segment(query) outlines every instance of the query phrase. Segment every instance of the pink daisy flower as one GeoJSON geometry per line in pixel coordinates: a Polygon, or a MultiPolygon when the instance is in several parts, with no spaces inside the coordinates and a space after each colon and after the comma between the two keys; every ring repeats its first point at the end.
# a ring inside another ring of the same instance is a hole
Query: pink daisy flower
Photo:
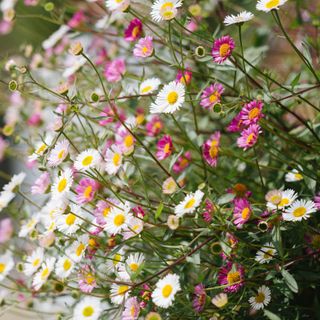
{"type": "Polygon", "coordinates": [[[75,13],[69,21],[68,24],[68,26],[72,28],[76,28],[82,24],[86,19],[84,12],[82,10],[75,12],[75,13]]]}
{"type": "Polygon", "coordinates": [[[227,131],[230,132],[239,132],[244,129],[242,117],[242,112],[240,112],[233,118],[227,128],[227,131]]]}
{"type": "Polygon", "coordinates": [[[218,281],[219,285],[227,285],[227,287],[223,290],[226,292],[237,292],[244,284],[244,269],[241,265],[237,264],[233,264],[233,263],[229,261],[226,265],[219,270],[218,281]]]}
{"type": "Polygon", "coordinates": [[[41,174],[39,178],[35,181],[33,186],[31,188],[31,193],[34,194],[44,194],[48,188],[48,187],[50,183],[50,176],[48,172],[43,172],[45,173],[41,174]]]}
{"type": "Polygon", "coordinates": [[[186,152],[178,158],[176,162],[174,163],[173,168],[172,168],[175,173],[180,173],[182,172],[190,165],[191,161],[191,153],[192,152],[188,151],[186,152]]]}
{"type": "Polygon", "coordinates": [[[122,76],[126,71],[126,67],[124,59],[119,58],[107,63],[105,67],[104,74],[106,78],[109,82],[117,82],[121,80],[122,76]]]}
{"type": "Polygon", "coordinates": [[[201,96],[201,100],[200,104],[203,108],[211,110],[213,109],[214,105],[220,103],[221,99],[221,95],[224,91],[224,87],[219,83],[215,83],[211,85],[204,90],[201,96]]]}
{"type": "Polygon", "coordinates": [[[158,141],[157,146],[157,151],[156,155],[159,160],[163,160],[170,156],[172,152],[173,148],[172,140],[170,136],[171,135],[165,135],[158,141]]]}
{"type": "Polygon", "coordinates": [[[93,200],[95,193],[99,188],[100,186],[98,182],[92,179],[88,178],[84,178],[82,179],[81,179],[75,190],[77,194],[76,198],[78,203],[82,204],[87,203],[93,200]]]}
{"type": "Polygon", "coordinates": [[[234,208],[233,212],[234,218],[234,223],[238,229],[241,229],[244,224],[250,219],[252,213],[252,209],[250,203],[247,199],[243,198],[239,198],[241,199],[237,199],[234,203],[234,208]]]}
{"type": "Polygon", "coordinates": [[[317,209],[320,210],[320,193],[318,193],[314,198],[314,202],[317,209]]]}
{"type": "Polygon", "coordinates": [[[217,165],[218,155],[220,143],[220,139],[221,135],[219,131],[217,131],[203,144],[202,149],[202,153],[205,160],[211,167],[215,167],[217,165]]]}
{"type": "Polygon", "coordinates": [[[125,40],[131,42],[136,40],[141,37],[142,31],[142,23],[138,18],[134,18],[134,19],[130,21],[129,26],[125,29],[124,34],[124,36],[125,40]]]}
{"type": "Polygon", "coordinates": [[[215,210],[215,208],[213,202],[208,199],[206,199],[205,202],[205,206],[204,210],[202,214],[203,218],[206,223],[211,223],[211,222],[213,218],[213,214],[215,210]]]}
{"type": "Polygon", "coordinates": [[[233,39],[229,36],[227,35],[215,40],[213,46],[212,51],[212,55],[214,59],[214,63],[215,62],[219,64],[223,63],[227,58],[231,56],[232,52],[235,47],[235,43],[233,39]]]}
{"type": "Polygon", "coordinates": [[[125,155],[129,155],[130,154],[134,151],[135,139],[127,129],[123,127],[121,127],[118,129],[115,139],[116,137],[116,144],[120,147],[120,151],[125,155]]]}
{"type": "Polygon", "coordinates": [[[264,114],[262,113],[263,103],[262,101],[254,100],[245,105],[241,111],[241,119],[243,124],[247,126],[257,123],[263,116],[264,118],[264,114]]]}
{"type": "Polygon", "coordinates": [[[256,143],[260,133],[262,132],[260,126],[256,124],[252,124],[246,129],[245,129],[241,132],[241,136],[237,139],[237,145],[245,150],[246,150],[251,147],[256,143]]]}
{"type": "Polygon", "coordinates": [[[192,71],[188,69],[187,69],[183,71],[179,69],[176,77],[176,81],[177,81],[183,84],[183,85],[187,85],[191,83],[192,77],[192,71]]]}
{"type": "Polygon", "coordinates": [[[135,57],[143,57],[143,58],[151,56],[153,53],[153,41],[152,43],[153,38],[151,36],[147,36],[145,37],[140,39],[134,48],[133,53],[135,57]]]}
{"type": "Polygon", "coordinates": [[[125,303],[124,310],[122,314],[122,320],[134,320],[138,319],[140,311],[140,305],[136,297],[132,297],[128,299],[127,299],[125,303]]]}
{"type": "Polygon", "coordinates": [[[206,293],[204,285],[201,283],[194,287],[194,296],[192,304],[194,310],[198,313],[200,313],[204,308],[206,301],[207,294],[206,293]]]}
{"type": "Polygon", "coordinates": [[[134,213],[134,216],[139,217],[137,218],[143,219],[144,215],[145,217],[145,212],[141,206],[137,206],[132,208],[132,212],[134,213]]]}
{"type": "Polygon", "coordinates": [[[153,116],[150,121],[148,121],[146,125],[147,135],[150,136],[154,136],[158,135],[161,131],[163,129],[164,125],[161,119],[158,115],[154,116],[153,116]]]}
{"type": "Polygon", "coordinates": [[[93,291],[93,290],[97,285],[95,276],[95,272],[93,268],[89,265],[84,265],[80,271],[78,275],[79,287],[82,292],[89,293],[93,291]]]}

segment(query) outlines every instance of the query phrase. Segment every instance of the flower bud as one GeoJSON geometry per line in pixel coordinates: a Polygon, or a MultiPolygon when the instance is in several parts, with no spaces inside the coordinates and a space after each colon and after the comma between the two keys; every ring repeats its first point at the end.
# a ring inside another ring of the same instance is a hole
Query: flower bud
{"type": "Polygon", "coordinates": [[[179,226],[179,217],[178,217],[174,215],[170,215],[168,218],[167,223],[168,227],[172,230],[176,230],[179,226]]]}
{"type": "Polygon", "coordinates": [[[81,43],[79,42],[75,42],[70,45],[70,47],[69,52],[74,55],[76,56],[81,55],[83,51],[83,47],[81,43]]]}
{"type": "Polygon", "coordinates": [[[9,83],[9,89],[12,91],[16,91],[18,87],[18,83],[14,80],[11,80],[9,83]]]}
{"type": "Polygon", "coordinates": [[[206,51],[204,47],[202,46],[198,46],[195,50],[195,55],[200,58],[202,58],[206,55],[206,51]]]}

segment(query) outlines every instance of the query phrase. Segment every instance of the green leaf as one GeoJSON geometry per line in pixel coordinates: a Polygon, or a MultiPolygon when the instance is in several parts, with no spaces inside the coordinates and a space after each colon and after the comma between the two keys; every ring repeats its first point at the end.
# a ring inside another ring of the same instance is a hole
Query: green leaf
{"type": "Polygon", "coordinates": [[[157,220],[160,216],[162,212],[164,206],[162,202],[159,204],[159,205],[155,214],[155,219],[157,220]]]}
{"type": "Polygon", "coordinates": [[[282,268],[281,273],[287,285],[292,292],[297,293],[298,291],[298,285],[295,279],[294,278],[287,270],[283,269],[282,268]]]}
{"type": "Polygon", "coordinates": [[[298,84],[300,79],[301,73],[299,73],[299,75],[298,73],[292,81],[291,84],[292,88],[293,88],[298,84]]]}
{"type": "Polygon", "coordinates": [[[270,319],[271,320],[281,320],[281,318],[275,314],[267,310],[264,310],[264,315],[270,319]]]}
{"type": "Polygon", "coordinates": [[[219,198],[217,202],[220,206],[221,205],[229,203],[234,199],[235,195],[231,193],[228,193],[224,195],[219,198]]]}

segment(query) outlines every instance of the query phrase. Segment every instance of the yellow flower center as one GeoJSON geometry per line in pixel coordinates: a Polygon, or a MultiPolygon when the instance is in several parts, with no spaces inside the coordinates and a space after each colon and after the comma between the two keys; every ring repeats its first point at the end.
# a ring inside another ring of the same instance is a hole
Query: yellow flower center
{"type": "Polygon", "coordinates": [[[128,286],[124,285],[120,285],[122,286],[119,286],[118,290],[118,294],[120,295],[124,295],[128,289],[128,286]]]}
{"type": "Polygon", "coordinates": [[[109,213],[111,209],[109,208],[111,207],[108,207],[104,209],[102,214],[103,214],[104,217],[106,217],[109,213]]]}
{"type": "Polygon", "coordinates": [[[249,119],[251,120],[259,116],[260,113],[260,109],[256,107],[251,110],[250,111],[248,115],[249,119]]]}
{"type": "Polygon", "coordinates": [[[303,177],[300,173],[296,173],[295,175],[294,173],[294,177],[298,180],[302,180],[303,178],[303,177]]]}
{"type": "Polygon", "coordinates": [[[139,26],[135,26],[132,31],[132,36],[135,37],[137,36],[140,30],[139,26]]]}
{"type": "Polygon", "coordinates": [[[64,155],[65,151],[66,150],[61,150],[57,155],[58,159],[62,159],[64,155]]]}
{"type": "Polygon", "coordinates": [[[42,271],[41,275],[41,279],[43,280],[48,277],[49,273],[49,270],[50,269],[46,268],[42,271]]]}
{"type": "Polygon", "coordinates": [[[283,198],[278,205],[280,207],[282,207],[289,204],[289,199],[287,198],[283,198]]]}
{"type": "Polygon", "coordinates": [[[263,292],[258,292],[257,296],[255,298],[256,303],[263,303],[265,300],[265,296],[263,292]]]}
{"type": "Polygon", "coordinates": [[[174,16],[174,7],[172,2],[166,2],[161,6],[160,11],[160,12],[164,19],[167,20],[172,19],[174,16]]]}
{"type": "Polygon", "coordinates": [[[113,265],[117,265],[121,260],[121,255],[119,254],[115,254],[113,258],[113,265]]]}
{"type": "Polygon", "coordinates": [[[0,263],[0,274],[4,272],[6,268],[6,265],[4,263],[0,263]]]}
{"type": "Polygon", "coordinates": [[[32,264],[34,267],[38,266],[40,262],[40,259],[38,258],[34,260],[32,264]]]}
{"type": "Polygon", "coordinates": [[[143,46],[142,51],[145,55],[148,51],[148,47],[147,46],[143,46]]]}
{"type": "Polygon", "coordinates": [[[88,273],[85,278],[86,282],[89,284],[91,284],[95,281],[95,277],[90,273],[88,273]]]}
{"type": "Polygon", "coordinates": [[[189,209],[193,207],[196,201],[195,198],[191,198],[185,205],[184,207],[185,209],[189,209]]]}
{"type": "Polygon", "coordinates": [[[243,209],[241,215],[242,219],[247,220],[250,216],[251,211],[249,211],[251,210],[247,207],[243,209]]]}
{"type": "Polygon", "coordinates": [[[230,271],[227,275],[227,280],[229,285],[231,285],[240,281],[240,273],[237,271],[234,272],[230,271]]]}
{"type": "Polygon", "coordinates": [[[170,143],[166,143],[164,149],[164,153],[169,153],[171,148],[171,147],[170,143]]]}
{"type": "Polygon", "coordinates": [[[178,95],[177,92],[173,91],[171,91],[167,96],[167,100],[170,105],[171,103],[171,105],[176,103],[178,99],[178,95]]]}
{"type": "Polygon", "coordinates": [[[64,191],[67,185],[67,180],[66,178],[62,178],[59,182],[57,188],[60,193],[64,191]]]}
{"type": "Polygon", "coordinates": [[[250,144],[254,138],[255,137],[254,133],[253,133],[249,134],[249,135],[246,140],[247,144],[250,144]]]}
{"type": "Polygon", "coordinates": [[[266,251],[265,251],[263,256],[265,260],[266,259],[271,259],[273,256],[273,251],[274,250],[270,249],[266,251]]]}
{"type": "Polygon", "coordinates": [[[215,158],[217,156],[218,152],[218,148],[215,146],[211,146],[209,150],[209,153],[211,158],[215,158]]]}
{"type": "Polygon", "coordinates": [[[94,309],[90,306],[88,306],[84,308],[82,313],[84,317],[89,317],[93,315],[94,311],[94,309]]]}
{"type": "Polygon", "coordinates": [[[67,271],[71,268],[72,264],[72,262],[68,259],[66,260],[65,261],[63,265],[64,270],[67,271]]]}
{"type": "Polygon", "coordinates": [[[209,98],[210,103],[213,103],[217,101],[220,96],[220,94],[216,91],[210,95],[209,98]]]}
{"type": "Polygon", "coordinates": [[[135,311],[135,306],[132,306],[130,309],[130,315],[133,317],[135,315],[136,309],[135,311]]]}
{"type": "Polygon", "coordinates": [[[129,266],[132,271],[135,272],[138,270],[139,266],[137,263],[131,263],[129,266]]]}
{"type": "Polygon", "coordinates": [[[127,135],[124,140],[124,143],[127,148],[131,147],[133,145],[134,141],[133,136],[131,135],[127,135]]]}
{"type": "Polygon", "coordinates": [[[121,155],[119,153],[115,153],[113,156],[113,163],[115,166],[119,166],[121,158],[121,155]]]}
{"type": "Polygon", "coordinates": [[[152,86],[148,85],[150,86],[145,86],[147,87],[142,88],[141,93],[146,93],[152,90],[152,86]]]}
{"type": "Polygon", "coordinates": [[[82,165],[84,166],[88,166],[92,163],[93,159],[93,156],[89,155],[90,156],[86,156],[82,161],[82,165]]]}
{"type": "Polygon", "coordinates": [[[219,49],[219,53],[221,57],[224,57],[228,55],[230,49],[230,45],[227,43],[225,43],[221,45],[219,49]]]}
{"type": "Polygon", "coordinates": [[[162,293],[163,297],[168,298],[172,292],[173,290],[173,289],[172,285],[168,284],[164,286],[162,290],[162,293]]]}
{"type": "Polygon", "coordinates": [[[87,186],[84,192],[84,197],[87,199],[89,199],[92,191],[92,186],[88,186],[88,188],[87,186]]]}
{"type": "Polygon", "coordinates": [[[185,85],[190,81],[190,75],[186,74],[184,75],[180,78],[180,83],[181,83],[185,85]]]}
{"type": "Polygon", "coordinates": [[[274,204],[281,203],[281,197],[283,196],[279,195],[275,194],[277,195],[273,195],[270,199],[270,202],[274,204]]]}
{"type": "Polygon", "coordinates": [[[76,219],[76,216],[73,214],[71,213],[70,212],[67,216],[65,221],[68,226],[69,224],[69,226],[73,225],[76,219]]]}
{"type": "Polygon", "coordinates": [[[114,219],[114,224],[118,227],[122,225],[125,221],[125,216],[123,214],[119,214],[115,216],[114,219]]]}
{"type": "Polygon", "coordinates": [[[85,245],[82,243],[80,243],[76,249],[76,255],[79,256],[80,256],[85,248],[85,245]]]}
{"type": "Polygon", "coordinates": [[[305,207],[300,207],[296,208],[293,212],[293,216],[296,217],[300,217],[304,216],[307,211],[305,207]]]}
{"type": "Polygon", "coordinates": [[[41,154],[45,151],[47,147],[46,144],[43,144],[37,149],[36,154],[41,154]]]}
{"type": "Polygon", "coordinates": [[[265,4],[266,8],[268,9],[272,9],[278,6],[280,2],[280,0],[271,0],[265,4]]]}

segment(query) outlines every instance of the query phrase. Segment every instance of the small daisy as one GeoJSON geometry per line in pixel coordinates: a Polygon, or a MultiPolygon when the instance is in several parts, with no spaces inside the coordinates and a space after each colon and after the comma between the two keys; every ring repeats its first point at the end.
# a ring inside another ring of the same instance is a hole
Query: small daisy
{"type": "Polygon", "coordinates": [[[164,124],[160,117],[157,115],[150,117],[146,125],[147,135],[150,136],[156,136],[161,132],[164,127],[164,124]]]}
{"type": "Polygon", "coordinates": [[[116,174],[119,170],[122,164],[123,158],[122,153],[119,147],[115,145],[106,151],[105,158],[106,165],[105,166],[105,170],[106,170],[108,174],[112,175],[116,174]]]}
{"type": "Polygon", "coordinates": [[[41,141],[36,144],[35,149],[35,150],[32,155],[30,155],[28,159],[31,161],[33,161],[37,159],[41,156],[47,151],[48,147],[50,144],[52,140],[52,137],[48,137],[43,141],[41,141]]]}
{"type": "Polygon", "coordinates": [[[150,57],[153,53],[154,50],[153,45],[153,39],[151,36],[147,36],[145,37],[140,39],[136,45],[135,46],[133,52],[134,56],[137,57],[145,58],[150,57]]]}
{"type": "Polygon", "coordinates": [[[164,86],[158,95],[155,102],[151,105],[150,110],[151,113],[173,113],[180,109],[185,100],[185,89],[184,85],[179,82],[173,81],[168,84],[164,86]]]}
{"type": "Polygon", "coordinates": [[[152,6],[151,16],[154,21],[159,22],[163,20],[170,20],[174,18],[177,14],[177,8],[178,8],[182,6],[182,0],[156,0],[154,4],[152,6]]]}
{"type": "Polygon", "coordinates": [[[24,264],[24,272],[26,276],[30,276],[36,272],[41,265],[43,261],[44,257],[44,252],[43,248],[38,247],[35,251],[33,251],[31,255],[27,257],[26,261],[24,264]]]}
{"type": "Polygon", "coordinates": [[[264,115],[262,112],[262,109],[264,105],[262,101],[254,100],[244,105],[241,111],[241,116],[242,124],[246,126],[257,123],[264,115]]]}
{"type": "Polygon", "coordinates": [[[221,102],[221,95],[224,91],[224,87],[219,83],[214,83],[205,89],[202,94],[200,104],[203,108],[207,109],[212,110],[215,105],[221,102]]]}
{"type": "Polygon", "coordinates": [[[176,191],[178,187],[175,181],[172,177],[169,177],[163,182],[162,187],[162,192],[165,194],[172,194],[176,191]]]}
{"type": "Polygon", "coordinates": [[[114,250],[112,254],[108,255],[108,257],[106,263],[106,267],[107,271],[112,271],[110,272],[118,271],[123,264],[123,263],[125,259],[124,253],[125,254],[124,250],[122,248],[120,249],[115,251],[114,250]]]}
{"type": "Polygon", "coordinates": [[[226,16],[224,20],[224,24],[227,26],[229,26],[233,24],[238,24],[246,22],[251,20],[255,17],[254,16],[251,12],[245,11],[243,11],[236,15],[230,15],[226,16]]]}
{"type": "Polygon", "coordinates": [[[84,255],[84,254],[89,242],[89,238],[88,235],[83,235],[79,237],[78,237],[76,241],[72,243],[73,244],[69,247],[68,248],[66,254],[72,257],[72,258],[75,262],[79,262],[82,258],[84,255]]]}
{"type": "Polygon", "coordinates": [[[130,4],[130,0],[106,0],[106,6],[109,10],[114,11],[124,11],[128,8],[130,4]]]}
{"type": "Polygon", "coordinates": [[[142,31],[142,23],[140,19],[136,18],[134,18],[134,19],[130,21],[129,26],[125,29],[124,34],[124,36],[125,40],[131,42],[136,40],[141,37],[142,31]]]}
{"type": "Polygon", "coordinates": [[[73,270],[75,264],[74,264],[73,260],[66,256],[62,257],[60,257],[56,264],[56,267],[55,272],[59,279],[64,279],[68,277],[71,273],[73,270]]]}
{"type": "Polygon", "coordinates": [[[252,209],[250,204],[248,200],[244,198],[239,198],[235,203],[234,209],[233,211],[234,219],[234,223],[238,229],[241,229],[246,222],[250,219],[252,213],[252,209]]]}
{"type": "Polygon", "coordinates": [[[87,265],[82,266],[78,275],[79,289],[83,292],[87,293],[91,293],[97,285],[96,279],[95,272],[94,268],[90,265],[86,264],[87,265]]]}
{"type": "Polygon", "coordinates": [[[108,233],[109,235],[116,234],[117,234],[127,229],[128,229],[128,225],[132,216],[130,212],[130,206],[128,202],[124,203],[126,204],[121,204],[117,207],[113,207],[110,211],[106,218],[106,224],[105,229],[108,233]]]}
{"type": "Polygon", "coordinates": [[[152,299],[155,304],[156,305],[163,308],[167,308],[172,305],[176,293],[181,290],[180,284],[179,281],[179,276],[175,274],[169,274],[164,277],[164,278],[159,280],[156,284],[156,288],[155,289],[152,293],[152,299]]]}
{"type": "Polygon", "coordinates": [[[192,158],[191,152],[190,151],[186,151],[185,153],[178,157],[177,161],[174,164],[172,168],[172,169],[175,173],[179,173],[183,172],[186,168],[188,168],[191,162],[192,158]]]}
{"type": "Polygon", "coordinates": [[[56,221],[57,229],[61,232],[68,235],[75,233],[80,227],[80,224],[84,221],[78,217],[81,216],[81,209],[79,206],[75,205],[71,205],[70,211],[66,214],[63,214],[58,217],[57,217],[56,221]]]}
{"type": "Polygon", "coordinates": [[[129,155],[134,151],[135,143],[135,139],[133,135],[125,128],[124,127],[120,127],[117,131],[115,139],[116,141],[116,143],[119,147],[121,152],[125,155],[129,155]]]}
{"type": "Polygon", "coordinates": [[[70,191],[70,189],[73,183],[73,173],[71,169],[67,168],[60,175],[55,181],[51,188],[52,196],[52,198],[64,198],[70,191]]]}
{"type": "Polygon", "coordinates": [[[32,285],[33,287],[36,291],[40,289],[45,282],[46,282],[54,268],[55,262],[55,258],[51,257],[49,258],[48,258],[42,263],[40,271],[38,271],[35,275],[33,279],[32,285]]]}
{"type": "Polygon", "coordinates": [[[208,164],[212,167],[214,167],[217,165],[219,148],[220,144],[220,139],[221,135],[219,131],[217,131],[204,143],[202,147],[202,151],[203,157],[208,164]]]}
{"type": "Polygon", "coordinates": [[[125,264],[121,264],[120,266],[119,273],[120,278],[125,279],[130,279],[130,275],[135,274],[142,265],[144,263],[145,259],[144,255],[139,253],[133,253],[135,254],[130,254],[126,260],[125,264]]]}
{"type": "Polygon", "coordinates": [[[287,0],[259,0],[256,6],[256,9],[260,11],[269,12],[274,9],[280,9],[278,8],[287,2],[287,0]]]}
{"type": "MultiPolygon", "coordinates": [[[[140,311],[140,306],[139,302],[136,297],[132,297],[128,299],[127,299],[125,303],[124,310],[122,314],[122,320],[134,320],[138,319],[140,311]]],[[[154,320],[156,320],[155,318],[154,320]]]]}
{"type": "Polygon", "coordinates": [[[295,200],[291,205],[289,208],[285,209],[285,210],[282,215],[283,219],[286,221],[300,221],[304,219],[308,219],[310,216],[310,214],[316,212],[317,210],[314,202],[309,200],[295,200]]]}
{"type": "Polygon", "coordinates": [[[176,77],[176,81],[180,82],[181,83],[186,86],[190,84],[192,79],[192,71],[188,69],[184,70],[178,70],[177,76],[176,77]]]}
{"type": "Polygon", "coordinates": [[[14,266],[14,261],[12,255],[9,251],[8,251],[1,255],[0,256],[0,281],[2,282],[3,280],[8,274],[14,266]]]}
{"type": "Polygon", "coordinates": [[[198,190],[194,193],[191,193],[186,196],[175,208],[175,213],[178,217],[182,217],[183,216],[187,213],[193,213],[196,209],[201,203],[202,197],[203,199],[204,194],[202,191],[198,190]]]}
{"type": "Polygon", "coordinates": [[[98,151],[94,149],[87,149],[87,150],[80,153],[77,157],[74,163],[74,167],[79,171],[82,171],[87,170],[91,168],[95,168],[100,162],[101,159],[98,151]]]}
{"type": "Polygon", "coordinates": [[[167,220],[167,224],[170,229],[172,230],[176,230],[179,226],[179,217],[178,217],[175,215],[169,215],[167,220]]]}
{"type": "Polygon", "coordinates": [[[144,224],[143,220],[135,217],[134,217],[129,220],[128,227],[123,233],[123,239],[125,240],[133,237],[137,235],[142,232],[144,225],[144,224]]]}
{"type": "Polygon", "coordinates": [[[10,181],[10,182],[6,184],[3,188],[3,191],[8,192],[15,192],[18,186],[21,185],[24,180],[26,176],[27,175],[23,172],[22,172],[18,174],[13,176],[10,181]]]}
{"type": "Polygon", "coordinates": [[[97,320],[101,314],[102,310],[100,299],[90,296],[88,296],[84,298],[75,306],[73,314],[73,319],[82,320],[97,320]]]}
{"type": "Polygon", "coordinates": [[[47,172],[43,172],[34,183],[32,187],[31,188],[31,193],[34,194],[44,194],[47,190],[50,184],[50,174],[47,172]]]}
{"type": "Polygon", "coordinates": [[[271,242],[269,242],[265,244],[264,245],[261,249],[257,251],[256,255],[255,260],[261,264],[268,263],[273,259],[276,254],[277,256],[277,252],[274,246],[271,242]]]}
{"type": "Polygon", "coordinates": [[[255,124],[251,124],[247,129],[245,129],[241,132],[241,136],[237,139],[237,143],[238,147],[242,148],[245,150],[246,150],[256,144],[257,141],[260,133],[261,133],[261,129],[259,125],[255,124]]]}
{"type": "Polygon", "coordinates": [[[0,194],[0,212],[5,208],[6,208],[11,201],[15,197],[15,193],[11,192],[2,191],[0,194]]]}
{"type": "Polygon", "coordinates": [[[241,265],[235,264],[231,263],[233,262],[228,262],[226,266],[220,268],[218,278],[218,283],[221,285],[226,285],[225,292],[237,292],[244,284],[244,269],[241,265]]]}
{"type": "Polygon", "coordinates": [[[51,167],[55,167],[61,164],[69,154],[69,148],[70,144],[69,144],[68,140],[64,139],[65,140],[60,141],[56,144],[54,148],[50,153],[48,159],[48,165],[51,167]]]}
{"type": "Polygon", "coordinates": [[[254,310],[258,310],[262,309],[270,303],[271,299],[271,292],[269,288],[267,286],[263,285],[264,286],[259,287],[255,296],[251,297],[250,296],[249,302],[251,306],[254,310]]]}
{"type": "Polygon", "coordinates": [[[19,232],[19,237],[25,237],[33,231],[38,223],[40,219],[39,220],[39,215],[36,215],[32,217],[24,223],[23,223],[19,232]]]}
{"type": "Polygon", "coordinates": [[[219,64],[223,63],[225,60],[231,56],[232,52],[235,47],[235,43],[233,39],[229,36],[224,36],[214,41],[214,42],[212,50],[212,54],[214,61],[215,62],[219,64]]]}
{"type": "Polygon", "coordinates": [[[161,81],[157,78],[151,78],[146,80],[145,80],[140,84],[139,91],[140,95],[144,95],[149,94],[153,92],[158,89],[158,88],[161,83],[161,81]]]}
{"type": "MultiPolygon", "coordinates": [[[[296,192],[294,190],[290,189],[285,189],[287,190],[281,191],[281,198],[277,205],[274,204],[270,201],[267,202],[267,208],[270,210],[280,209],[280,210],[285,208],[289,206],[295,201],[298,196],[296,192]]],[[[276,197],[278,197],[278,194],[276,194],[276,197]]]]}
{"type": "Polygon", "coordinates": [[[288,182],[295,182],[303,180],[303,175],[295,169],[291,170],[293,171],[288,172],[285,176],[285,181],[288,182]]]}
{"type": "Polygon", "coordinates": [[[218,308],[223,308],[228,302],[228,297],[226,293],[220,293],[213,297],[211,301],[213,305],[214,305],[218,308]]]}
{"type": "Polygon", "coordinates": [[[115,304],[121,304],[125,301],[129,294],[130,287],[127,285],[121,285],[113,283],[111,286],[110,298],[112,303],[115,304]]]}
{"type": "Polygon", "coordinates": [[[157,149],[156,156],[159,160],[163,160],[170,156],[173,150],[173,144],[170,135],[164,135],[157,143],[157,149]]]}
{"type": "Polygon", "coordinates": [[[76,185],[75,192],[77,193],[76,197],[77,203],[82,204],[88,203],[89,202],[93,200],[96,192],[100,188],[100,184],[95,180],[90,178],[82,178],[77,186],[76,185]]]}

